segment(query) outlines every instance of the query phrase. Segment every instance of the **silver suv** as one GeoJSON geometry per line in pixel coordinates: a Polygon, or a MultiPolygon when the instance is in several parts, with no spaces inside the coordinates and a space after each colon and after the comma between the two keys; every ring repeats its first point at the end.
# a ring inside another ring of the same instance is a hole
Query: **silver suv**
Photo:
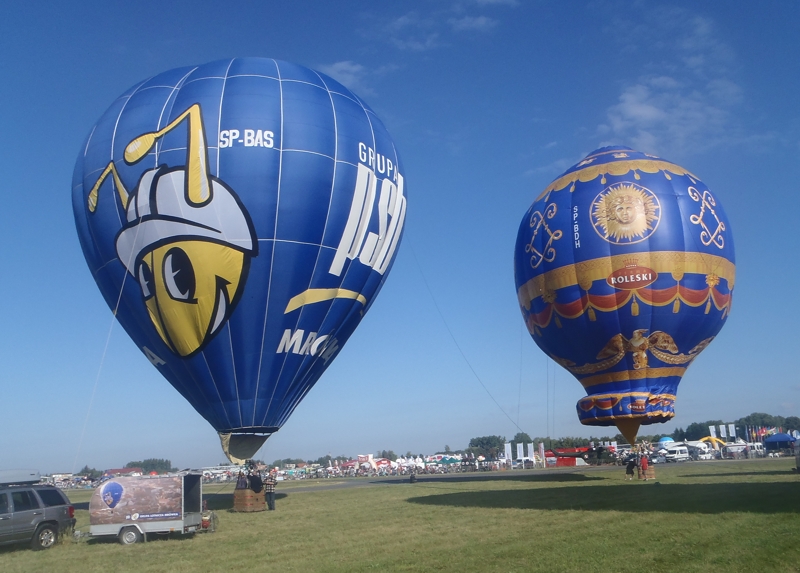
{"type": "Polygon", "coordinates": [[[53,485],[0,485],[0,545],[20,543],[29,543],[35,551],[52,547],[58,540],[59,535],[75,527],[74,508],[64,494],[53,485]]]}

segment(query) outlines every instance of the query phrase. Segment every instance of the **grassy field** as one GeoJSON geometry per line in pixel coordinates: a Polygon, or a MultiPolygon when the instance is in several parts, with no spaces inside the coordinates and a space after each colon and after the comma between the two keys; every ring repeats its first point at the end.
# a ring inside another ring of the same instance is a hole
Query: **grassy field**
{"type": "MultiPolygon", "coordinates": [[[[33,552],[26,548],[0,548],[0,572],[88,572],[348,571],[471,571],[626,572],[695,571],[800,572],[800,476],[791,471],[793,459],[726,462],[694,462],[656,467],[657,481],[626,482],[623,468],[585,468],[575,471],[542,470],[420,478],[414,485],[397,478],[364,479],[350,480],[280,482],[276,511],[246,514],[231,512],[231,490],[208,485],[203,492],[220,517],[218,532],[160,539],[133,546],[95,540],[66,540],[47,552],[33,552]]],[[[88,530],[88,491],[70,495],[77,508],[78,528],[88,530]]]]}

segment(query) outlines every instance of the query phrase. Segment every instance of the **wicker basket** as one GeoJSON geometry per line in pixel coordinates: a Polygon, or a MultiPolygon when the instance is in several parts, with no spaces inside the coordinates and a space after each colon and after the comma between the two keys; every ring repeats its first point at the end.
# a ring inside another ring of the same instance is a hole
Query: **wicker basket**
{"type": "Polygon", "coordinates": [[[234,496],[233,511],[238,512],[253,512],[264,511],[266,510],[265,501],[265,495],[263,491],[258,493],[253,492],[251,489],[236,489],[234,492],[234,496]]]}
{"type": "Polygon", "coordinates": [[[638,479],[655,479],[655,469],[651,464],[644,473],[641,468],[637,468],[638,472],[638,479]]]}

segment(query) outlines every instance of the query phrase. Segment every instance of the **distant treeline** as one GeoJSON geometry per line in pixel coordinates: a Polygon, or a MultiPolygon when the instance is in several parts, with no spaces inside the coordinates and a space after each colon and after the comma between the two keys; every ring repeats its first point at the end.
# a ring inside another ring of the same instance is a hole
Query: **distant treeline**
{"type": "MultiPolygon", "coordinates": [[[[754,413],[733,421],[713,420],[691,423],[685,428],[679,428],[670,433],[664,433],[648,435],[640,434],[637,439],[656,443],[660,438],[668,436],[677,441],[698,440],[709,435],[709,426],[727,425],[733,423],[738,437],[746,438],[746,427],[756,427],[779,428],[784,432],[796,430],[800,431],[800,417],[794,416],[787,417],[770,415],[765,413],[754,413]]],[[[543,442],[547,448],[562,448],[585,447],[591,443],[598,444],[615,441],[620,444],[626,444],[627,440],[619,433],[612,436],[569,437],[553,438],[549,436],[531,438],[526,432],[519,432],[510,440],[512,447],[512,454],[516,459],[517,443],[529,444],[543,442]]],[[[505,444],[508,440],[503,436],[496,435],[471,438],[467,448],[453,450],[447,445],[436,454],[472,454],[476,457],[482,455],[487,458],[495,458],[504,451],[505,444]]],[[[333,456],[326,455],[313,460],[305,460],[298,458],[287,458],[274,461],[272,465],[278,467],[301,464],[318,464],[325,467],[336,462],[347,461],[356,457],[343,455],[333,456]]],[[[145,473],[151,472],[166,473],[177,470],[168,459],[147,459],[142,461],[133,461],[126,464],[125,468],[137,467],[143,469],[145,473]]],[[[386,458],[396,462],[398,457],[423,457],[422,453],[413,454],[410,450],[404,454],[397,454],[391,450],[380,450],[373,455],[377,458],[386,458]]],[[[77,473],[94,478],[99,477],[103,472],[86,466],[77,473]]],[[[645,428],[655,429],[657,426],[646,426],[645,428]]],[[[260,459],[255,462],[263,463],[260,459]]],[[[527,445],[525,452],[527,456],[527,445]]]]}
{"type": "MultiPolygon", "coordinates": [[[[122,467],[127,468],[141,468],[146,475],[153,471],[162,474],[177,471],[177,468],[173,467],[170,460],[166,459],[147,459],[142,461],[133,461],[129,462],[122,467]]],[[[90,468],[87,463],[76,475],[86,476],[90,479],[97,479],[102,476],[104,470],[98,470],[94,468],[90,468]]]]}

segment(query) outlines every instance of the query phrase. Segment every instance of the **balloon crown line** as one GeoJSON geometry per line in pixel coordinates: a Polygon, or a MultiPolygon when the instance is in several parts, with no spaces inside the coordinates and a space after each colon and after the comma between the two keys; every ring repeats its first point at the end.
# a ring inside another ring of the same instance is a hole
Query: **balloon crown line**
{"type": "Polygon", "coordinates": [[[549,196],[550,192],[559,191],[570,185],[570,192],[574,191],[576,182],[589,182],[601,176],[601,183],[606,184],[606,175],[621,176],[631,172],[637,181],[641,178],[639,172],[653,174],[661,172],[668,181],[672,179],[670,174],[689,177],[694,185],[700,179],[686,169],[673,163],[651,155],[635,151],[626,147],[615,147],[613,148],[603,148],[589,155],[562,175],[549,184],[535,201],[539,201],[549,196]],[[599,159],[609,159],[603,163],[595,163],[599,159]]]}

